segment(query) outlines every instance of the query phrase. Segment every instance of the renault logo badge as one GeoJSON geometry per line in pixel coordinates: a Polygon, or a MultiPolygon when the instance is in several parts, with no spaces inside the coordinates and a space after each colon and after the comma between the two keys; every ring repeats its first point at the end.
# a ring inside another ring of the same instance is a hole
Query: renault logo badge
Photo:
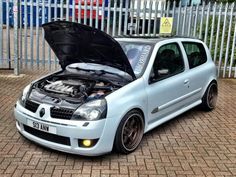
{"type": "Polygon", "coordinates": [[[42,108],[39,113],[40,117],[43,117],[45,113],[45,109],[43,108],[42,108]]]}

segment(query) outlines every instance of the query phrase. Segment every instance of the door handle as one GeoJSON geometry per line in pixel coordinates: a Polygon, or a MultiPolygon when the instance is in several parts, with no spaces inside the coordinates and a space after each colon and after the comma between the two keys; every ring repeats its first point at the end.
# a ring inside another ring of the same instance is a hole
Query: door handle
{"type": "Polygon", "coordinates": [[[189,83],[189,80],[187,78],[185,81],[184,79],[184,83],[185,85],[189,83]]]}

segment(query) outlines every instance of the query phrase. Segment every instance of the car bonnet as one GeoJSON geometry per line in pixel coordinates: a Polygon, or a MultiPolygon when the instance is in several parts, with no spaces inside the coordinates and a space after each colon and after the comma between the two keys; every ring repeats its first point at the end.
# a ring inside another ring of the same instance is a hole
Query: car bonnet
{"type": "Polygon", "coordinates": [[[135,79],[136,77],[126,55],[125,54],[120,45],[116,40],[107,34],[99,30],[92,27],[77,23],[72,22],[60,21],[55,22],[47,23],[43,25],[45,33],[45,38],[59,60],[62,69],[65,69],[67,65],[74,63],[84,62],[85,63],[94,63],[98,64],[107,65],[121,70],[131,75],[135,79]]]}

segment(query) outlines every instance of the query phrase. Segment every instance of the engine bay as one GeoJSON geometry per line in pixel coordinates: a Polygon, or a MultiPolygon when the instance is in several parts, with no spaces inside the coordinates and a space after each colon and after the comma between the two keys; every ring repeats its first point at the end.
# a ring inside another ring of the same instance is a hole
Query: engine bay
{"type": "Polygon", "coordinates": [[[54,78],[48,79],[38,84],[38,88],[42,91],[49,93],[56,94],[65,97],[75,99],[73,98],[79,99],[83,99],[84,101],[88,99],[90,100],[99,98],[103,97],[111,92],[116,88],[109,83],[104,82],[100,81],[91,81],[79,79],[63,78],[61,79],[57,77],[52,77],[54,78]]]}
{"type": "Polygon", "coordinates": [[[75,108],[82,104],[82,103],[97,99],[103,98],[107,95],[121,87],[113,84],[110,82],[102,80],[93,80],[83,79],[76,77],[71,77],[63,75],[52,75],[39,81],[34,84],[32,88],[31,92],[28,99],[34,100],[41,103],[47,103],[56,106],[62,107],[75,108]]]}

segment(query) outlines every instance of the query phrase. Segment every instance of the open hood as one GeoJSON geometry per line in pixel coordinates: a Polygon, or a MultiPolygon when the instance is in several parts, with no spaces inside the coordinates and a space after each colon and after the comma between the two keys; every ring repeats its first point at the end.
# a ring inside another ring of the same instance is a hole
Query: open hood
{"type": "Polygon", "coordinates": [[[117,68],[131,75],[135,79],[135,75],[126,55],[125,54],[120,45],[116,40],[107,34],[95,28],[80,24],[71,22],[61,21],[58,21],[45,24],[43,26],[45,33],[45,38],[48,43],[58,58],[60,64],[63,70],[69,64],[82,62],[87,63],[93,63],[107,65],[112,67],[117,68]]]}

